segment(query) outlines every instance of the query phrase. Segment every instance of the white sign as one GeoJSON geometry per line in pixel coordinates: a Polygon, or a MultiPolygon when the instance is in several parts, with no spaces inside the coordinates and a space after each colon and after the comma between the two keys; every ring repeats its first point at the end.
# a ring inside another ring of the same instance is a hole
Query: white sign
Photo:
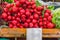
{"type": "Polygon", "coordinates": [[[40,28],[28,28],[27,31],[27,38],[26,36],[27,40],[42,40],[42,29],[40,28]]]}

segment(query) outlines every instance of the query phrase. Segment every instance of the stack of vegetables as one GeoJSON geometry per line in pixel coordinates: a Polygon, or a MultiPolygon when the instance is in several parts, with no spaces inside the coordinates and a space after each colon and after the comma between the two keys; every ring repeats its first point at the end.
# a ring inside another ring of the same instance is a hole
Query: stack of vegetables
{"type": "Polygon", "coordinates": [[[56,28],[60,28],[60,8],[55,9],[53,12],[53,16],[52,21],[55,25],[56,23],[56,28]]]}
{"type": "Polygon", "coordinates": [[[52,21],[52,15],[53,17],[51,10],[49,10],[47,6],[42,5],[42,7],[38,0],[34,1],[30,0],[16,0],[11,2],[13,3],[9,2],[11,3],[7,3],[9,1],[6,0],[7,2],[5,2],[5,7],[3,9],[3,13],[2,11],[1,18],[8,24],[5,26],[9,26],[11,28],[55,28],[55,26],[53,22],[52,21]]]}

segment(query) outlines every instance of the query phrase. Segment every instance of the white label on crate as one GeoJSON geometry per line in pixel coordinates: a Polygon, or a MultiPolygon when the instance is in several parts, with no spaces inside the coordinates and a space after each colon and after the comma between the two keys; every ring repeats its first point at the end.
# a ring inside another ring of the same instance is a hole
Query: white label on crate
{"type": "Polygon", "coordinates": [[[40,28],[27,28],[27,38],[26,36],[27,40],[42,40],[42,29],[40,28]]]}

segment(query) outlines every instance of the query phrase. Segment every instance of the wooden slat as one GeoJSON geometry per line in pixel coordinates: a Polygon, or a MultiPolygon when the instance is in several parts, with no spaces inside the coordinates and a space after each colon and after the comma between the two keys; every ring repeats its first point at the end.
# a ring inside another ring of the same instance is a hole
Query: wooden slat
{"type": "MultiPolygon", "coordinates": [[[[3,28],[1,29],[0,27],[0,37],[20,37],[24,35],[22,35],[23,33],[26,37],[26,29],[22,28],[24,29],[16,28],[3,28]]],[[[44,38],[60,38],[60,29],[43,29],[42,32],[44,38]]]]}
{"type": "Polygon", "coordinates": [[[14,28],[3,28],[1,29],[0,30],[0,37],[20,37],[26,34],[26,29],[14,28]]]}
{"type": "Polygon", "coordinates": [[[43,37],[46,38],[60,38],[60,29],[43,29],[42,33],[43,31],[43,37]]]}
{"type": "Polygon", "coordinates": [[[43,35],[43,38],[60,38],[60,35],[43,35]]]}
{"type": "Polygon", "coordinates": [[[60,29],[43,29],[42,33],[43,32],[44,33],[55,34],[59,33],[60,31],[60,29]]]}

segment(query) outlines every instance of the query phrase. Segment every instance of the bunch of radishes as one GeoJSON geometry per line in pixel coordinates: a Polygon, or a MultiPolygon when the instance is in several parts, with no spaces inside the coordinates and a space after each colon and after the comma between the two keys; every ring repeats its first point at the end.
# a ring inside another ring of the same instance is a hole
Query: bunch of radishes
{"type": "Polygon", "coordinates": [[[45,28],[54,28],[55,25],[52,23],[52,15],[50,10],[46,9],[44,15],[43,20],[43,24],[45,28]]]}
{"type": "Polygon", "coordinates": [[[9,27],[12,28],[53,28],[54,26],[55,25],[51,22],[52,18],[51,11],[47,9],[46,9],[44,13],[44,17],[41,16],[43,15],[42,12],[44,10],[44,6],[39,6],[37,7],[35,2],[33,1],[23,0],[19,0],[21,1],[15,1],[15,3],[8,4],[7,2],[5,9],[4,7],[4,10],[2,14],[2,17],[4,21],[8,22],[9,27]]]}

